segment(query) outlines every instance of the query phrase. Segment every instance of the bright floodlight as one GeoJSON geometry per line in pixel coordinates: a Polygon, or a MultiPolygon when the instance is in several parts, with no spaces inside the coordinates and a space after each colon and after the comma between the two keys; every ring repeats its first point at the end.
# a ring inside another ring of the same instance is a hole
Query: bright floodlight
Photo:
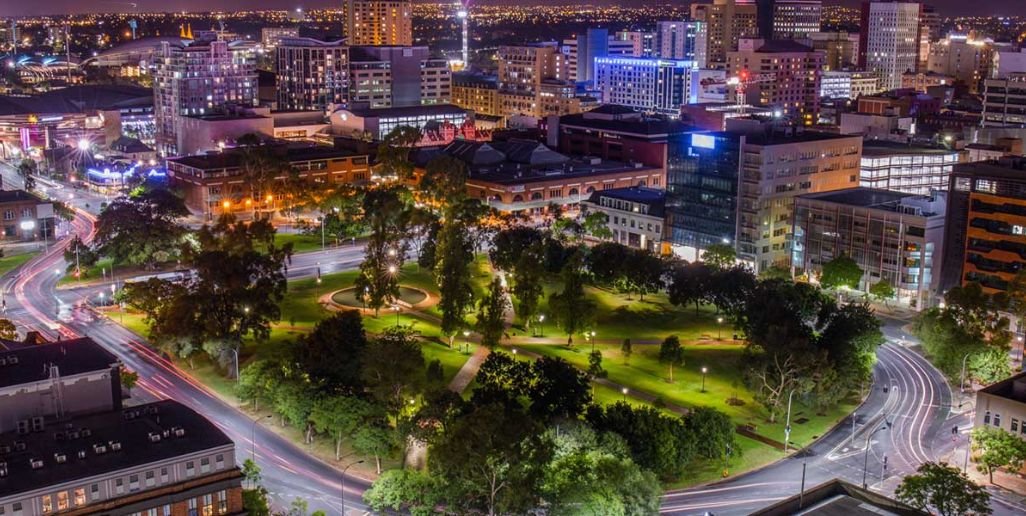
{"type": "Polygon", "coordinates": [[[89,140],[84,138],[83,138],[78,141],[78,142],[77,146],[79,150],[84,151],[90,150],[89,149],[91,145],[89,140]]]}
{"type": "Polygon", "coordinates": [[[457,17],[461,19],[466,18],[468,14],[466,10],[461,10],[457,12],[457,17]]]}

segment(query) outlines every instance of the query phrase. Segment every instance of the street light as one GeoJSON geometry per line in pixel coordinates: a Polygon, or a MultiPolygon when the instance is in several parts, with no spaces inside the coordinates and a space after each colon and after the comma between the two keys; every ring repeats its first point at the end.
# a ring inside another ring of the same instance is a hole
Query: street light
{"type": "Polygon", "coordinates": [[[874,430],[867,435],[864,456],[864,463],[863,480],[862,485],[863,489],[867,489],[868,454],[870,449],[870,441],[872,436],[879,431],[883,429],[890,428],[891,424],[885,418],[874,430]],[[885,425],[887,426],[880,426],[885,425]]]}
{"type": "Polygon", "coordinates": [[[591,351],[593,354],[595,350],[594,345],[595,347],[595,340],[596,332],[592,330],[588,334],[589,337],[591,342],[591,351]]]}
{"type": "Polygon", "coordinates": [[[517,354],[518,354],[518,350],[515,348],[513,348],[512,351],[513,357],[515,362],[516,358],[517,354]]]}
{"type": "Polygon", "coordinates": [[[398,304],[394,304],[392,307],[394,310],[396,314],[396,326],[397,328],[400,324],[400,307],[398,304]]]}
{"type": "MultiPolygon", "coordinates": [[[[255,464],[255,439],[256,427],[258,422],[262,418],[255,418],[252,422],[251,445],[251,459],[255,464]]],[[[273,416],[269,414],[264,417],[264,419],[269,419],[273,417],[273,416]]]]}
{"type": "Polygon", "coordinates": [[[345,490],[345,476],[348,469],[357,464],[361,464],[365,461],[361,459],[353,462],[344,467],[342,471],[341,480],[341,484],[342,492],[341,496],[342,500],[342,516],[345,516],[346,511],[345,490]]]}
{"type": "Polygon", "coordinates": [[[964,393],[964,381],[966,370],[966,362],[969,357],[972,353],[967,353],[964,357],[962,361],[960,377],[960,393],[964,393]]]}
{"type": "Polygon", "coordinates": [[[788,398],[787,412],[784,433],[785,431],[784,448],[783,450],[786,455],[788,449],[788,445],[791,431],[790,422],[791,413],[792,399],[795,389],[791,389],[789,393],[788,398]]]}
{"type": "Polygon", "coordinates": [[[717,330],[717,340],[721,340],[721,334],[723,319],[723,317],[718,317],[717,320],[718,325],[717,330]]]}
{"type": "Polygon", "coordinates": [[[705,380],[707,371],[707,367],[703,366],[701,369],[702,375],[702,386],[701,391],[702,393],[706,392],[705,389],[705,380]]]}
{"type": "Polygon", "coordinates": [[[621,390],[621,391],[623,395],[623,400],[626,401],[627,393],[628,395],[629,390],[627,387],[623,387],[621,390]]]}
{"type": "Polygon", "coordinates": [[[239,358],[239,354],[238,350],[234,348],[230,348],[230,350],[233,354],[235,359],[235,373],[237,385],[240,381],[239,366],[240,359],[239,358]]]}
{"type": "Polygon", "coordinates": [[[463,330],[462,334],[463,334],[468,353],[469,351],[469,338],[470,332],[467,330],[463,330]]]}
{"type": "Polygon", "coordinates": [[[539,326],[539,337],[544,338],[544,326],[543,324],[545,319],[545,315],[543,314],[539,314],[538,318],[539,326]]]}

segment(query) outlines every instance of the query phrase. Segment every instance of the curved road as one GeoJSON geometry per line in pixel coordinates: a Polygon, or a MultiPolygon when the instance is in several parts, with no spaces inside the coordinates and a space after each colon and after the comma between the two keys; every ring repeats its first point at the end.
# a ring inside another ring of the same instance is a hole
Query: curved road
{"type": "MultiPolygon", "coordinates": [[[[4,287],[8,317],[27,330],[37,330],[52,339],[88,336],[113,353],[140,376],[139,386],[133,394],[145,400],[171,398],[183,403],[209,418],[236,442],[239,463],[253,453],[262,470],[263,484],[270,492],[276,507],[287,507],[297,496],[308,500],[311,511],[320,509],[332,514],[340,514],[342,506],[340,474],[335,468],[311,456],[295,445],[259,424],[255,424],[247,414],[224,402],[195,380],[143,344],[141,337],[83,307],[81,294],[56,290],[56,284],[66,265],[62,255],[69,239],[63,239],[46,253],[27,262],[4,287]]],[[[361,249],[354,247],[339,250],[306,254],[298,258],[290,270],[290,276],[315,275],[319,260],[325,261],[320,267],[325,272],[358,263],[361,249]]],[[[345,482],[347,507],[352,515],[363,507],[359,497],[370,484],[365,480],[348,474],[345,482]]],[[[69,232],[80,235],[87,241],[92,235],[94,217],[79,210],[69,232]]]]}

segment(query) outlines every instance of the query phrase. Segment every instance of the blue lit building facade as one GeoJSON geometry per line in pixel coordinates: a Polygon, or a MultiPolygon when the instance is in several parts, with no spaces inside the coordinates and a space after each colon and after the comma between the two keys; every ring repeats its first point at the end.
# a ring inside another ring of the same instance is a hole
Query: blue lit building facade
{"type": "Polygon", "coordinates": [[[662,114],[677,117],[683,104],[687,103],[691,71],[695,66],[694,61],[645,58],[611,57],[599,57],[594,60],[596,86],[604,103],[626,106],[647,112],[662,114]]]}
{"type": "Polygon", "coordinates": [[[665,209],[667,221],[668,239],[675,254],[689,260],[697,259],[701,251],[716,243],[734,244],[737,227],[738,176],[743,135],[716,131],[712,133],[681,134],[671,139],[667,149],[667,189],[665,209]]]}

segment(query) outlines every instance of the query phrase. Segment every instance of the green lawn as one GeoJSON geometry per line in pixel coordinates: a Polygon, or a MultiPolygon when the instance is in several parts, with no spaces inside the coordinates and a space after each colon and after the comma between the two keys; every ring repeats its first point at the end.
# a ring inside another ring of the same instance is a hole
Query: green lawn
{"type": "Polygon", "coordinates": [[[2,276],[22,265],[26,262],[39,254],[38,250],[33,252],[25,253],[8,256],[0,257],[0,276],[2,276]]]}
{"type": "MultiPolygon", "coordinates": [[[[275,245],[279,247],[287,243],[293,243],[293,252],[297,253],[320,250],[322,249],[322,242],[320,234],[284,233],[275,233],[275,245]]],[[[334,247],[334,241],[330,235],[326,235],[324,242],[327,247],[334,247]]]]}

